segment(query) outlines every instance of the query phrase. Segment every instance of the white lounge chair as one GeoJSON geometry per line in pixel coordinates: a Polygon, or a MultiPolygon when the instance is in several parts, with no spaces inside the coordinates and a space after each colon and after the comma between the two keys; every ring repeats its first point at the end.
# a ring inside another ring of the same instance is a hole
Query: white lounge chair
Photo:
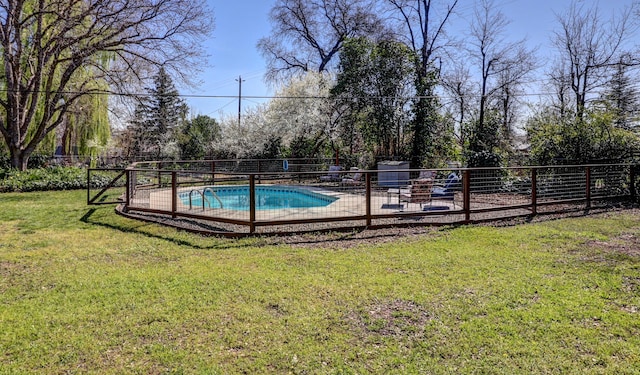
{"type": "Polygon", "coordinates": [[[341,181],[342,178],[340,173],[335,173],[342,170],[342,167],[338,165],[333,165],[329,167],[329,169],[328,174],[320,176],[320,181],[323,182],[334,182],[341,181]]]}

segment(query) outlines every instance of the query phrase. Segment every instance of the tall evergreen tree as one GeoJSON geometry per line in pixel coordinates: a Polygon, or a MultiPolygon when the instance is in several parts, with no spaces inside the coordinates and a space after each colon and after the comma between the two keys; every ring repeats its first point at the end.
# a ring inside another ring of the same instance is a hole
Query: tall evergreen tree
{"type": "Polygon", "coordinates": [[[147,125],[146,106],[142,101],[137,103],[133,116],[128,125],[128,132],[131,136],[129,138],[125,138],[124,141],[127,145],[124,148],[128,150],[127,157],[134,157],[141,156],[150,149],[148,142],[148,139],[146,131],[147,125]]]}
{"type": "Polygon", "coordinates": [[[640,109],[638,98],[638,93],[634,86],[628,71],[629,67],[622,61],[618,64],[610,82],[609,83],[607,91],[604,96],[604,100],[615,116],[614,123],[616,127],[628,130],[636,127],[637,121],[637,114],[640,109]]]}
{"type": "Polygon", "coordinates": [[[186,103],[180,98],[171,78],[167,73],[165,69],[161,67],[154,79],[154,86],[148,89],[148,96],[140,101],[130,125],[134,133],[134,150],[138,156],[145,154],[156,159],[169,156],[165,150],[169,143],[176,139],[175,130],[185,121],[188,110],[186,103]]]}

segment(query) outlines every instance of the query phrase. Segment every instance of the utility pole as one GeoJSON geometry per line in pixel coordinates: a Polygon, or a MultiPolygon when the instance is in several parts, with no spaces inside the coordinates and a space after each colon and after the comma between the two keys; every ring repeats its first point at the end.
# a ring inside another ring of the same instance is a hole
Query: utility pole
{"type": "Polygon", "coordinates": [[[243,81],[240,75],[239,78],[235,80],[238,81],[239,85],[238,104],[238,126],[240,126],[241,122],[241,110],[242,90],[242,83],[243,81]]]}

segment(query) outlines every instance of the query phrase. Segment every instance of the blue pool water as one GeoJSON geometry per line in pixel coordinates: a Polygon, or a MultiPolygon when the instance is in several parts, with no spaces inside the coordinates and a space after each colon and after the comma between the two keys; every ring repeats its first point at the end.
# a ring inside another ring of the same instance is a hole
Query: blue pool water
{"type": "MultiPolygon", "coordinates": [[[[293,187],[275,186],[258,186],[255,188],[256,196],[256,210],[269,210],[289,208],[300,208],[323,207],[328,205],[338,199],[337,198],[293,187]]],[[[205,207],[214,208],[222,208],[232,210],[245,211],[249,211],[249,186],[220,186],[205,188],[204,192],[205,200],[205,207]]],[[[191,194],[191,203],[194,208],[202,207],[202,195],[195,192],[191,194]]],[[[183,204],[189,206],[189,192],[180,193],[180,198],[183,204]]]]}

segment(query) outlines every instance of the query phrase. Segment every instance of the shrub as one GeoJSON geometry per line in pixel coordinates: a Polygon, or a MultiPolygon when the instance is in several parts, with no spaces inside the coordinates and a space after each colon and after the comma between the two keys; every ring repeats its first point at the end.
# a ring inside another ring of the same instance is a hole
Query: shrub
{"type": "MultiPolygon", "coordinates": [[[[87,189],[87,179],[86,169],[77,167],[66,167],[56,166],[46,168],[30,169],[26,171],[10,170],[0,170],[0,192],[20,192],[37,191],[60,190],[87,189]]],[[[112,180],[108,173],[91,173],[91,188],[101,188],[106,186],[112,180]]]]}

